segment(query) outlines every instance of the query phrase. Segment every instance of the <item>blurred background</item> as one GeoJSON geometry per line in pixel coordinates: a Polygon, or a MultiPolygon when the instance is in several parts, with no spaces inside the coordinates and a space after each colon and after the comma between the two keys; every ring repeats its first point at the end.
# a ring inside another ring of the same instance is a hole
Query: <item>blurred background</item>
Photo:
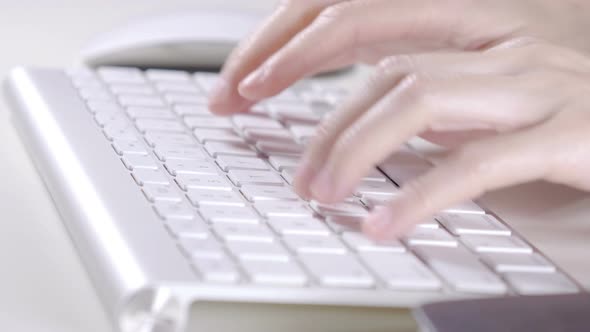
{"type": "MultiPolygon", "coordinates": [[[[0,172],[3,176],[0,182],[0,230],[0,331],[53,332],[106,332],[113,330],[74,249],[48,194],[45,189],[10,121],[10,115],[3,98],[0,99],[0,172]]],[[[24,0],[16,1],[0,0],[0,76],[3,80],[10,68],[19,65],[51,67],[61,68],[77,63],[79,50],[93,37],[136,18],[177,11],[217,8],[269,12],[277,1],[269,0],[160,0],[24,0]]]]}

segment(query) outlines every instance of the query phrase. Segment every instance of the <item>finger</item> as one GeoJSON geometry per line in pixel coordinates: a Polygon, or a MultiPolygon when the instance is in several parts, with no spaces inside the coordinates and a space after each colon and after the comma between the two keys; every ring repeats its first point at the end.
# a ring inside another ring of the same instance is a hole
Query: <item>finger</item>
{"type": "Polygon", "coordinates": [[[220,114],[227,114],[245,110],[254,103],[240,96],[237,90],[238,83],[249,73],[257,67],[272,54],[284,45],[295,35],[312,21],[315,17],[324,7],[343,0],[301,1],[282,1],[274,13],[265,20],[250,37],[244,40],[231,54],[225,64],[218,83],[211,93],[208,107],[214,112],[220,114]]]}
{"type": "Polygon", "coordinates": [[[295,189],[302,197],[311,197],[309,187],[310,183],[326,160],[330,150],[338,139],[341,133],[353,123],[374,104],[406,76],[413,73],[426,73],[430,76],[449,77],[464,74],[488,74],[492,73],[509,75],[516,72],[522,72],[527,66],[528,60],[524,57],[506,53],[492,55],[471,53],[458,53],[433,53],[390,57],[380,62],[374,73],[365,85],[348,101],[344,103],[341,109],[333,113],[321,123],[313,140],[307,148],[301,164],[295,177],[295,189]]]}
{"type": "Polygon", "coordinates": [[[327,157],[318,174],[312,181],[309,189],[312,198],[326,202],[335,202],[346,197],[369,170],[383,160],[410,138],[429,129],[438,131],[487,127],[502,131],[506,131],[536,124],[551,115],[567,96],[560,93],[546,94],[547,89],[558,90],[544,82],[554,81],[545,76],[541,80],[537,75],[523,76],[518,78],[503,76],[471,75],[446,79],[440,79],[414,75],[407,79],[383,98],[340,134],[336,142],[327,152],[327,157]]]}
{"type": "MultiPolygon", "coordinates": [[[[474,47],[474,42],[455,37],[455,33],[463,34],[457,23],[459,11],[449,2],[442,3],[423,0],[366,0],[345,2],[325,8],[314,21],[240,83],[239,90],[242,95],[253,100],[258,100],[278,93],[299,79],[317,71],[326,62],[347,53],[351,55],[347,62],[352,63],[356,62],[358,52],[366,48],[381,48],[385,45],[393,45],[393,49],[388,48],[388,54],[413,53],[428,50],[451,48],[466,49],[474,47]]],[[[495,31],[481,38],[488,41],[499,31],[495,31]]]]}
{"type": "Polygon", "coordinates": [[[471,143],[462,148],[424,175],[404,185],[400,193],[389,204],[374,211],[366,220],[363,226],[364,232],[376,239],[396,238],[410,231],[416,224],[447,207],[479,196],[486,191],[543,178],[551,172],[547,158],[551,154],[546,145],[551,138],[544,126],[540,126],[471,143]]]}

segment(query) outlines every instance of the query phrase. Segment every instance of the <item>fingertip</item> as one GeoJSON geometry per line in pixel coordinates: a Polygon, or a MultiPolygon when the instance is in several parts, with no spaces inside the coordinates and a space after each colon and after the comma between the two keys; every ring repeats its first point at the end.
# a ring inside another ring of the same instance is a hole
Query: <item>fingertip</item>
{"type": "Polygon", "coordinates": [[[224,115],[236,113],[243,111],[252,105],[252,102],[248,101],[238,94],[236,89],[225,79],[221,77],[217,81],[208,96],[208,107],[211,112],[220,115],[224,115]]]}
{"type": "Polygon", "coordinates": [[[259,100],[264,97],[261,92],[265,84],[266,79],[264,69],[258,69],[251,73],[239,83],[238,88],[238,92],[243,98],[251,100],[259,100]]]}

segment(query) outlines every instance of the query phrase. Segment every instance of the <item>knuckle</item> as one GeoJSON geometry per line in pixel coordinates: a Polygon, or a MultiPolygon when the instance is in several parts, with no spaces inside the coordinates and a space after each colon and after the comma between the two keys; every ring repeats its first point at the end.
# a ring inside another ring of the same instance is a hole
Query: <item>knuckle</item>
{"type": "Polygon", "coordinates": [[[412,72],[417,68],[416,61],[415,57],[411,55],[396,55],[392,56],[389,56],[381,60],[376,67],[376,71],[381,74],[389,76],[396,75],[402,72],[412,72]]]}
{"type": "MultiPolygon", "coordinates": [[[[405,76],[399,84],[401,90],[406,103],[413,105],[426,105],[434,92],[432,85],[432,78],[421,72],[414,72],[405,76]]],[[[426,110],[430,108],[427,107],[419,107],[418,109],[426,110]]]]}

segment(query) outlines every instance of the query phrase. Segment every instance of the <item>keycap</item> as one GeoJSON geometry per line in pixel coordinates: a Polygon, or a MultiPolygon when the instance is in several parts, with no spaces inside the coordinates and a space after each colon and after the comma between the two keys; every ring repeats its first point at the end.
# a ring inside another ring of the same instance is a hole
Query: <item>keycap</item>
{"type": "Polygon", "coordinates": [[[293,185],[294,177],[295,177],[296,169],[294,168],[290,168],[286,167],[281,171],[281,175],[286,182],[291,185],[293,185]]]}
{"type": "Polygon", "coordinates": [[[499,236],[477,235],[466,235],[461,237],[461,241],[470,249],[477,252],[494,252],[513,253],[517,254],[524,253],[531,253],[533,252],[532,248],[519,238],[515,236],[499,236]]]}
{"type": "Polygon", "coordinates": [[[162,107],[166,106],[163,100],[158,97],[152,96],[145,96],[129,94],[121,94],[117,97],[120,104],[126,107],[134,106],[153,107],[162,107]]]}
{"type": "Polygon", "coordinates": [[[364,288],[374,286],[375,280],[363,266],[356,259],[351,256],[339,255],[317,254],[306,254],[299,257],[302,262],[317,280],[320,285],[331,287],[343,287],[364,288]]]}
{"type": "Polygon", "coordinates": [[[303,218],[275,217],[268,219],[268,224],[272,227],[274,231],[284,236],[287,235],[295,235],[318,236],[328,236],[332,233],[322,220],[313,217],[303,218]]]}
{"type": "Polygon", "coordinates": [[[206,142],[204,146],[206,151],[213,157],[217,157],[219,155],[249,156],[256,156],[256,151],[246,144],[241,143],[225,142],[206,142]]]}
{"type": "Polygon", "coordinates": [[[368,215],[368,211],[360,204],[355,202],[346,202],[331,204],[324,204],[314,200],[310,202],[311,207],[319,214],[323,216],[364,216],[368,215]]]}
{"type": "Polygon", "coordinates": [[[138,185],[151,184],[162,184],[167,185],[171,183],[166,176],[158,169],[146,169],[138,168],[133,171],[132,175],[134,179],[138,185]]]}
{"type": "Polygon", "coordinates": [[[244,114],[233,115],[232,119],[235,126],[241,130],[244,130],[250,128],[282,129],[283,127],[279,122],[275,120],[265,116],[244,114]]]}
{"type": "Polygon", "coordinates": [[[133,83],[140,84],[145,82],[145,79],[142,74],[141,71],[136,68],[122,67],[110,67],[106,66],[98,69],[97,72],[98,76],[105,82],[110,83],[133,83]]]}
{"type": "Polygon", "coordinates": [[[300,158],[296,157],[280,155],[271,155],[268,159],[269,162],[275,170],[280,171],[284,170],[286,168],[294,168],[298,167],[300,158]]]}
{"type": "Polygon", "coordinates": [[[294,125],[290,127],[291,134],[292,133],[296,140],[300,143],[304,143],[306,142],[315,135],[316,130],[315,126],[307,125],[294,125]]]}
{"type": "Polygon", "coordinates": [[[258,141],[256,144],[256,148],[262,153],[268,156],[275,155],[299,156],[303,153],[304,149],[302,146],[292,143],[283,142],[263,141],[258,141]]]}
{"type": "Polygon", "coordinates": [[[278,120],[286,122],[293,121],[316,123],[322,118],[312,110],[308,105],[300,104],[293,104],[289,105],[285,103],[268,103],[269,110],[273,117],[277,118],[278,120]]]}
{"type": "Polygon", "coordinates": [[[205,239],[209,238],[211,234],[207,226],[203,222],[200,218],[196,219],[186,219],[182,218],[176,219],[167,219],[165,225],[167,229],[174,237],[179,238],[192,238],[205,239]]]}
{"type": "Polygon", "coordinates": [[[360,232],[361,230],[362,224],[364,220],[364,217],[352,216],[329,216],[326,218],[326,222],[331,229],[338,233],[347,232],[360,232]]]}
{"type": "Polygon", "coordinates": [[[130,154],[147,155],[148,151],[140,141],[115,140],[112,144],[113,148],[117,154],[122,155],[126,154],[130,154]]]}
{"type": "Polygon", "coordinates": [[[257,142],[262,140],[269,141],[280,142],[295,143],[294,139],[290,132],[286,129],[282,128],[252,128],[243,130],[243,134],[248,140],[257,142]]]}
{"type": "Polygon", "coordinates": [[[194,79],[202,89],[206,93],[208,94],[214,87],[217,83],[219,75],[218,73],[200,72],[194,74],[194,79]]]}
{"type": "Polygon", "coordinates": [[[231,206],[245,206],[245,203],[242,199],[240,195],[234,191],[211,190],[205,189],[193,189],[189,188],[187,194],[188,199],[193,205],[198,206],[214,205],[231,206]]]}
{"type": "Polygon", "coordinates": [[[224,177],[220,175],[204,174],[195,174],[181,173],[176,176],[176,181],[180,188],[184,190],[195,189],[219,190],[224,191],[231,191],[232,188],[228,181],[224,177]]]}
{"type": "Polygon", "coordinates": [[[123,112],[123,108],[117,103],[113,101],[86,101],[86,105],[88,106],[88,110],[92,113],[100,113],[104,112],[109,113],[121,113],[123,112]]]}
{"type": "Polygon", "coordinates": [[[414,256],[410,254],[393,254],[382,252],[363,252],[360,257],[368,266],[372,270],[376,273],[378,277],[386,283],[389,288],[400,290],[437,290],[441,288],[442,284],[438,278],[418,259],[414,256]]]}
{"type": "Polygon", "coordinates": [[[179,244],[185,254],[194,260],[203,259],[223,259],[226,255],[221,245],[212,237],[210,237],[203,239],[192,237],[184,237],[179,239],[179,244]]]}
{"type": "Polygon", "coordinates": [[[121,159],[126,168],[130,170],[141,169],[139,168],[147,169],[151,169],[155,170],[159,168],[159,167],[151,156],[147,155],[135,154],[130,154],[122,157],[121,159]]]}
{"type": "Polygon", "coordinates": [[[195,136],[200,143],[203,143],[211,141],[220,141],[231,142],[244,143],[244,139],[239,136],[231,129],[214,129],[196,128],[193,132],[195,136]]]}
{"type": "Polygon", "coordinates": [[[492,215],[464,214],[441,214],[436,217],[437,220],[447,228],[455,235],[464,235],[469,234],[486,235],[509,236],[512,232],[492,215]]]}
{"type": "Polygon", "coordinates": [[[198,273],[204,281],[216,283],[234,283],[240,280],[240,275],[234,263],[228,258],[224,256],[216,259],[204,258],[193,258],[192,263],[198,273]]]}
{"type": "Polygon", "coordinates": [[[164,98],[169,104],[176,105],[196,105],[201,106],[207,104],[207,97],[199,95],[177,92],[172,93],[165,93],[164,98]]]}
{"type": "Polygon", "coordinates": [[[373,169],[361,179],[364,181],[384,182],[386,182],[388,181],[386,177],[377,169],[373,169]]]}
{"type": "Polygon", "coordinates": [[[154,119],[169,120],[174,119],[174,114],[170,112],[167,108],[163,108],[133,107],[128,107],[126,110],[127,115],[131,118],[135,120],[135,119],[148,118],[154,119]]]}
{"type": "Polygon", "coordinates": [[[157,146],[154,150],[154,152],[158,158],[160,160],[164,162],[174,159],[191,160],[203,161],[206,158],[204,152],[199,148],[195,148],[179,146],[157,146]]]}
{"type": "Polygon", "coordinates": [[[453,247],[457,247],[458,243],[456,239],[452,236],[445,230],[441,228],[436,228],[416,227],[413,231],[409,233],[405,239],[406,243],[411,246],[434,246],[453,247]]]}
{"type": "Polygon", "coordinates": [[[179,174],[206,174],[215,175],[219,174],[218,168],[213,164],[207,161],[188,160],[180,159],[171,159],[166,161],[165,166],[166,169],[171,175],[175,176],[179,174]]]}
{"type": "Polygon", "coordinates": [[[447,208],[442,211],[443,213],[458,214],[475,214],[484,215],[485,211],[478,205],[475,202],[471,201],[468,201],[461,203],[447,208]]]}
{"type": "Polygon", "coordinates": [[[116,123],[127,124],[128,122],[127,118],[122,114],[118,113],[96,113],[94,119],[95,117],[95,122],[101,127],[103,127],[107,125],[112,123],[116,123]]]}
{"type": "Polygon", "coordinates": [[[221,169],[226,172],[230,170],[266,170],[270,169],[269,165],[260,158],[252,157],[247,157],[229,156],[221,155],[216,158],[216,162],[221,169]]]}
{"type": "Polygon", "coordinates": [[[496,272],[531,272],[546,273],[555,272],[556,268],[546,259],[537,253],[529,254],[519,254],[497,253],[485,253],[483,256],[484,261],[493,268],[496,272]]]}
{"type": "Polygon", "coordinates": [[[193,129],[197,128],[214,129],[233,129],[233,124],[229,118],[216,117],[210,116],[212,117],[207,117],[201,116],[203,117],[192,117],[187,120],[185,118],[185,123],[189,128],[193,129]]]}
{"type": "Polygon", "coordinates": [[[429,165],[420,166],[416,165],[397,165],[389,163],[379,164],[379,168],[390,178],[397,184],[401,186],[410,180],[418,177],[430,170],[433,167],[429,165]]]}
{"type": "Polygon", "coordinates": [[[515,272],[509,272],[502,275],[508,282],[519,294],[524,295],[560,294],[569,293],[575,293],[579,291],[578,287],[569,279],[563,274],[558,272],[552,273],[537,273],[515,272]]]}
{"type": "Polygon", "coordinates": [[[274,236],[265,224],[250,224],[228,223],[218,223],[213,226],[215,233],[222,239],[227,242],[236,241],[259,242],[273,242],[274,236]]]}
{"type": "Polygon", "coordinates": [[[169,184],[168,185],[156,184],[145,183],[142,187],[142,191],[148,200],[152,202],[159,201],[168,201],[179,202],[182,200],[182,196],[179,193],[176,188],[169,184]]]}
{"type": "Polygon", "coordinates": [[[159,201],[154,202],[154,208],[157,214],[163,219],[195,219],[195,213],[187,203],[183,202],[175,202],[159,201]]]}
{"type": "Polygon", "coordinates": [[[118,141],[127,140],[136,141],[138,140],[135,129],[130,124],[128,125],[114,124],[116,125],[107,125],[103,128],[103,132],[106,138],[112,141],[118,141]]]}
{"type": "Polygon", "coordinates": [[[289,201],[259,201],[254,204],[254,207],[259,214],[263,216],[268,218],[273,217],[311,217],[312,213],[307,207],[307,206],[301,203],[289,201]]]}
{"type": "Polygon", "coordinates": [[[147,131],[144,136],[147,143],[152,147],[160,146],[177,147],[188,147],[197,148],[198,146],[194,139],[190,136],[183,133],[167,132],[151,131],[147,131]]]}
{"type": "Polygon", "coordinates": [[[148,85],[144,84],[134,84],[116,83],[111,85],[110,83],[109,88],[112,93],[119,95],[123,94],[132,95],[145,95],[147,96],[155,94],[154,89],[148,85]]]}
{"type": "Polygon", "coordinates": [[[199,212],[203,217],[207,221],[211,223],[219,223],[223,222],[236,223],[247,223],[254,224],[260,222],[260,217],[253,212],[251,208],[247,207],[227,206],[212,206],[203,206],[199,208],[199,212]]]}
{"type": "Polygon", "coordinates": [[[290,188],[281,186],[255,185],[246,184],[242,186],[240,190],[246,199],[252,202],[264,201],[279,200],[298,200],[299,198],[290,188]]]}
{"type": "Polygon", "coordinates": [[[275,173],[271,171],[253,170],[229,170],[228,175],[229,179],[237,186],[241,186],[247,184],[272,185],[283,185],[283,180],[280,176],[275,173]]]}
{"type": "Polygon", "coordinates": [[[147,78],[152,81],[157,81],[180,82],[190,82],[191,80],[190,76],[187,72],[178,70],[156,69],[149,69],[144,72],[147,78]]]}
{"type": "Polygon", "coordinates": [[[249,261],[279,262],[286,262],[290,260],[290,256],[286,249],[278,242],[265,242],[231,241],[226,244],[229,251],[242,262],[249,261]]]}
{"type": "Polygon", "coordinates": [[[504,294],[507,290],[506,286],[499,277],[494,274],[472,254],[462,247],[453,248],[445,247],[422,246],[414,249],[436,273],[442,277],[453,289],[460,292],[481,293],[504,294]]]}
{"type": "Polygon", "coordinates": [[[184,127],[179,123],[177,121],[141,118],[135,121],[137,129],[144,134],[147,131],[154,131],[175,132],[184,132],[184,127]]]}
{"type": "Polygon", "coordinates": [[[191,83],[177,82],[170,82],[166,81],[166,82],[161,81],[154,84],[157,90],[164,92],[176,92],[191,93],[198,94],[202,91],[195,85],[191,83]]]}
{"type": "Polygon", "coordinates": [[[330,254],[343,255],[348,252],[347,248],[335,237],[331,236],[321,236],[287,235],[284,237],[284,241],[291,250],[299,254],[306,253],[330,254]]]}
{"type": "Polygon", "coordinates": [[[201,117],[206,116],[212,116],[213,114],[211,113],[206,105],[207,104],[207,100],[205,96],[202,96],[197,99],[202,99],[202,104],[198,105],[195,104],[196,100],[193,100],[193,104],[189,104],[179,103],[175,104],[172,108],[175,114],[189,120],[188,121],[187,126],[192,127],[195,122],[199,121],[201,117]]]}
{"type": "Polygon", "coordinates": [[[372,195],[376,196],[378,195],[391,197],[399,192],[399,188],[389,182],[367,181],[363,181],[356,187],[355,193],[357,196],[372,195]]]}
{"type": "Polygon", "coordinates": [[[295,263],[291,261],[281,262],[253,261],[249,260],[242,263],[242,266],[246,272],[251,281],[256,284],[284,286],[302,286],[307,282],[308,278],[295,263]]]}
{"type": "Polygon", "coordinates": [[[398,253],[402,253],[406,251],[406,249],[400,241],[396,240],[391,240],[380,242],[376,242],[368,238],[364,234],[357,232],[346,232],[342,234],[342,239],[349,247],[358,252],[375,252],[398,253]]]}

